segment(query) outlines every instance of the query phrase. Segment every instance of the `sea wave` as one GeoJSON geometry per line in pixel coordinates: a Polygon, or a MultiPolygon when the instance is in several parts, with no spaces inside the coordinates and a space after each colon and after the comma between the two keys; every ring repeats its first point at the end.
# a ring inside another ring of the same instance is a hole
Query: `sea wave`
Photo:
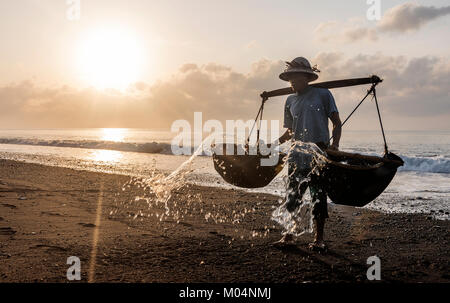
{"type": "Polygon", "coordinates": [[[404,162],[404,166],[399,168],[399,171],[416,171],[420,172],[441,173],[450,173],[450,159],[442,156],[430,157],[417,157],[401,156],[404,162]]]}
{"type": "MultiPolygon", "coordinates": [[[[63,139],[53,140],[49,140],[33,138],[0,138],[0,144],[12,144],[33,145],[57,147],[88,148],[86,149],[103,149],[130,152],[161,154],[172,155],[172,147],[170,143],[158,142],[145,142],[141,143],[127,142],[120,142],[96,140],[69,140],[63,139]]],[[[450,173],[450,158],[442,156],[427,157],[415,156],[406,156],[399,153],[404,162],[403,166],[399,168],[399,171],[412,171],[434,173],[450,173]]],[[[210,152],[205,150],[199,155],[204,156],[209,156],[210,152]]],[[[365,151],[364,154],[373,155],[378,155],[372,151],[365,151]]],[[[348,152],[362,152],[353,149],[348,152]]]]}
{"type": "Polygon", "coordinates": [[[167,143],[149,142],[143,143],[121,142],[94,140],[50,140],[34,139],[12,138],[0,138],[0,144],[10,144],[33,145],[43,146],[60,147],[85,148],[90,149],[103,149],[120,151],[164,154],[172,154],[171,145],[167,143]]]}
{"type": "MultiPolygon", "coordinates": [[[[427,156],[422,155],[418,156],[404,155],[400,152],[396,152],[397,155],[401,157],[404,162],[403,166],[399,167],[398,171],[412,171],[434,173],[450,173],[450,157],[441,155],[427,156]]],[[[373,156],[379,156],[381,155],[367,148],[366,149],[360,148],[352,148],[345,151],[352,153],[356,153],[373,156]]]]}

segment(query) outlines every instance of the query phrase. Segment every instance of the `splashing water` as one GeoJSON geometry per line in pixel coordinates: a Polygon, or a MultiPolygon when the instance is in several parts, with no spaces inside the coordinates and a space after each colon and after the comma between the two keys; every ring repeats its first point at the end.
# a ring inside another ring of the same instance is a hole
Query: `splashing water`
{"type": "MultiPolygon", "coordinates": [[[[190,184],[186,181],[187,175],[193,172],[192,163],[204,150],[205,143],[211,138],[207,137],[200,145],[191,156],[174,171],[167,176],[157,170],[155,161],[153,163],[150,177],[146,178],[133,177],[122,186],[122,191],[116,199],[116,207],[109,215],[113,216],[123,214],[135,221],[142,221],[146,218],[154,217],[160,222],[174,222],[179,223],[188,218],[202,218],[207,222],[219,224],[227,223],[233,225],[241,224],[246,218],[255,214],[260,202],[252,203],[244,206],[241,201],[236,201],[236,208],[225,206],[215,202],[214,199],[207,201],[203,199],[202,194],[190,189],[190,184]]],[[[272,212],[272,219],[283,227],[283,233],[290,233],[296,235],[300,235],[306,232],[312,232],[312,212],[313,204],[310,196],[308,192],[303,197],[303,202],[294,212],[289,212],[286,208],[286,203],[280,202],[279,206],[272,212]]],[[[311,173],[315,173],[317,165],[323,162],[324,154],[315,144],[305,143],[298,141],[290,147],[289,153],[300,152],[312,155],[315,165],[311,173]]],[[[265,226],[263,230],[254,230],[250,231],[249,239],[257,237],[266,237],[271,227],[265,226]]],[[[300,182],[306,182],[310,180],[309,176],[300,182]]]]}
{"type": "Polygon", "coordinates": [[[192,171],[190,168],[195,158],[201,154],[204,148],[204,144],[209,141],[211,136],[208,136],[207,138],[203,140],[201,144],[198,147],[196,151],[192,154],[190,158],[183,163],[174,171],[168,176],[164,179],[164,181],[169,182],[173,180],[176,180],[178,176],[183,176],[192,171]],[[181,175],[179,174],[182,173],[181,175]]]}
{"type": "Polygon", "coordinates": [[[294,141],[288,152],[288,161],[290,160],[294,162],[303,169],[309,169],[310,173],[299,182],[298,188],[289,188],[289,176],[284,176],[284,181],[286,185],[285,200],[279,200],[279,206],[272,212],[272,219],[283,227],[283,234],[291,234],[295,236],[299,236],[306,233],[313,233],[313,216],[312,212],[315,202],[313,202],[309,191],[306,191],[302,198],[301,203],[295,210],[289,212],[287,205],[287,199],[288,195],[302,186],[311,181],[311,174],[318,174],[320,166],[325,165],[326,154],[315,144],[298,141],[294,141]],[[300,154],[304,154],[299,158],[294,158],[300,154]]]}
{"type": "MultiPolygon", "coordinates": [[[[186,182],[186,175],[192,172],[192,163],[197,156],[201,154],[204,144],[211,138],[207,137],[198,147],[188,160],[181,164],[177,169],[167,176],[157,170],[155,161],[153,162],[150,177],[144,178],[133,177],[126,183],[122,187],[122,192],[126,192],[131,198],[128,202],[117,199],[116,209],[110,212],[110,215],[114,215],[121,211],[131,208],[135,210],[128,213],[128,216],[134,219],[153,216],[162,221],[167,217],[171,217],[178,222],[183,217],[183,213],[177,207],[177,203],[175,200],[171,206],[170,202],[173,194],[178,192],[182,188],[188,186],[186,182]],[[140,195],[135,193],[140,191],[140,195]]],[[[189,194],[184,197],[186,206],[190,205],[194,201],[201,201],[200,195],[191,195],[189,194]]]]}
{"type": "MultiPolygon", "coordinates": [[[[142,221],[147,218],[157,218],[156,222],[169,222],[184,223],[184,219],[195,218],[195,222],[198,222],[198,218],[202,218],[207,222],[212,222],[216,224],[220,224],[227,223],[233,225],[239,224],[243,222],[245,217],[256,213],[256,209],[261,202],[251,203],[244,203],[240,201],[235,201],[235,207],[218,203],[213,199],[203,199],[202,194],[195,190],[187,181],[187,175],[194,171],[192,165],[195,159],[205,151],[205,146],[211,137],[207,137],[199,146],[191,156],[174,171],[166,176],[157,170],[155,161],[154,160],[149,178],[144,178],[133,177],[122,186],[122,191],[116,197],[116,206],[110,213],[110,217],[117,218],[124,216],[131,219],[130,223],[142,221]]],[[[253,237],[266,237],[270,228],[266,226],[264,231],[257,231],[253,230],[250,232],[249,239],[253,237]]],[[[238,233],[238,228],[233,231],[238,233]]],[[[240,239],[244,238],[241,234],[240,239]]]]}

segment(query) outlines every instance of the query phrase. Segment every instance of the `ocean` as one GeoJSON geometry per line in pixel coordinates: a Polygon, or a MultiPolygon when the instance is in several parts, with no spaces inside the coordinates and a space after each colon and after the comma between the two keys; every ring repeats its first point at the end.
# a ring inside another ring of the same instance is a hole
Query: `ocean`
{"type": "MultiPolygon", "coordinates": [[[[132,129],[49,129],[25,130],[0,130],[0,158],[56,166],[146,177],[156,169],[169,173],[174,171],[190,157],[188,156],[176,156],[171,153],[171,140],[177,134],[166,130],[132,129]]],[[[400,156],[405,162],[387,189],[375,200],[364,207],[387,212],[423,213],[438,219],[450,220],[450,131],[387,131],[386,136],[390,151],[400,156]]],[[[383,152],[382,134],[378,131],[352,131],[344,130],[342,136],[340,150],[380,156],[383,152]]],[[[209,186],[232,187],[221,179],[214,169],[211,157],[204,153],[192,162],[193,172],[186,177],[188,182],[209,186]]],[[[283,196],[285,170],[265,188],[248,190],[283,196]]]]}

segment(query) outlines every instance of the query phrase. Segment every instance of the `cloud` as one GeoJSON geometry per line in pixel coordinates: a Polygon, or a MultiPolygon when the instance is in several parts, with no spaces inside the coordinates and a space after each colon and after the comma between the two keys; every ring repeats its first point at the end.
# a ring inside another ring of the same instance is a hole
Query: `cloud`
{"type": "Polygon", "coordinates": [[[371,41],[377,41],[378,39],[378,35],[375,29],[370,28],[356,27],[357,28],[348,29],[343,32],[344,42],[354,42],[360,40],[362,37],[367,39],[371,41]]]}
{"type": "MultiPolygon", "coordinates": [[[[194,111],[202,111],[204,120],[215,119],[223,121],[227,119],[253,119],[260,104],[259,94],[263,91],[284,87],[288,85],[277,78],[284,67],[284,61],[263,59],[254,63],[248,73],[240,73],[225,65],[214,63],[204,65],[190,64],[183,65],[166,81],[161,80],[151,85],[143,82],[134,83],[126,92],[110,91],[99,91],[93,88],[77,89],[68,86],[54,87],[42,87],[31,81],[11,84],[0,88],[0,128],[55,127],[124,127],[169,128],[174,120],[181,119],[192,121],[194,111]]],[[[350,58],[339,52],[318,53],[310,62],[318,65],[321,70],[319,81],[369,76],[375,73],[384,79],[378,90],[383,117],[387,119],[386,128],[391,129],[416,129],[421,127],[418,121],[426,121],[425,128],[450,128],[450,107],[448,86],[450,88],[450,64],[447,58],[430,57],[408,58],[400,56],[388,56],[380,53],[372,55],[361,54],[350,58]]],[[[343,118],[349,113],[366,92],[368,86],[359,86],[332,90],[343,118]]],[[[373,106],[368,101],[351,120],[350,128],[378,127],[373,106]]],[[[268,101],[265,113],[267,119],[282,119],[284,97],[268,101]]]]}
{"type": "MultiPolygon", "coordinates": [[[[448,58],[430,57],[426,56],[408,59],[402,56],[389,56],[379,53],[372,55],[366,55],[362,54],[351,58],[346,58],[340,53],[320,53],[313,60],[322,70],[322,79],[339,79],[368,76],[372,74],[378,75],[385,80],[378,87],[378,95],[383,115],[389,120],[388,126],[397,129],[412,129],[431,128],[450,129],[450,94],[448,88],[450,84],[450,63],[448,58]],[[416,121],[426,121],[426,124],[420,123],[416,121]]],[[[366,87],[352,87],[354,88],[337,89],[333,92],[342,111],[342,116],[346,116],[353,108],[365,93],[366,87]]],[[[366,118],[373,118],[372,123],[377,124],[374,108],[369,102],[367,102],[351,120],[357,120],[357,126],[364,127],[368,123],[366,118]]]]}
{"type": "Polygon", "coordinates": [[[259,47],[259,43],[255,40],[253,40],[251,41],[244,46],[244,50],[249,51],[253,50],[258,47],[259,47]]]}
{"type": "Polygon", "coordinates": [[[110,91],[100,91],[93,88],[79,89],[68,87],[41,87],[31,81],[10,84],[0,88],[0,128],[29,127],[169,127],[174,120],[181,119],[191,120],[195,111],[203,112],[204,119],[251,119],[258,109],[260,100],[259,95],[264,89],[278,88],[281,84],[277,76],[284,66],[284,62],[264,59],[253,64],[249,74],[239,73],[227,66],[213,63],[200,66],[196,64],[184,64],[166,81],[158,81],[152,85],[141,82],[135,83],[126,92],[110,91]]]}
{"type": "Polygon", "coordinates": [[[413,3],[406,3],[394,7],[388,10],[384,15],[377,26],[380,31],[387,32],[405,32],[417,30],[421,27],[435,19],[450,14],[450,6],[448,6],[437,8],[433,6],[423,6],[413,3]]]}
{"type": "Polygon", "coordinates": [[[437,8],[433,6],[423,6],[413,3],[405,3],[388,9],[379,22],[374,27],[368,27],[363,19],[359,18],[353,18],[344,22],[330,21],[318,24],[315,29],[315,33],[318,40],[325,42],[333,42],[350,43],[363,40],[371,41],[373,42],[378,40],[380,35],[388,33],[402,33],[416,31],[433,20],[450,14],[450,6],[437,8]]]}
{"type": "Polygon", "coordinates": [[[378,41],[378,36],[377,31],[373,28],[368,28],[360,25],[364,21],[358,18],[353,18],[345,22],[338,22],[334,21],[324,22],[317,25],[314,31],[317,39],[324,42],[334,42],[351,43],[359,40],[366,39],[373,41],[378,41]]]}

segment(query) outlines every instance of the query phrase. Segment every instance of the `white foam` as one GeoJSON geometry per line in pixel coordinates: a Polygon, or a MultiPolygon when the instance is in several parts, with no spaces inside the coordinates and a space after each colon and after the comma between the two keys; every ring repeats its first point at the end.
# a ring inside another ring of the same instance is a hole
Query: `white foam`
{"type": "Polygon", "coordinates": [[[415,157],[401,156],[401,157],[405,163],[401,168],[400,166],[399,171],[416,171],[420,172],[441,173],[450,173],[450,159],[442,156],[428,157],[415,157]]]}

